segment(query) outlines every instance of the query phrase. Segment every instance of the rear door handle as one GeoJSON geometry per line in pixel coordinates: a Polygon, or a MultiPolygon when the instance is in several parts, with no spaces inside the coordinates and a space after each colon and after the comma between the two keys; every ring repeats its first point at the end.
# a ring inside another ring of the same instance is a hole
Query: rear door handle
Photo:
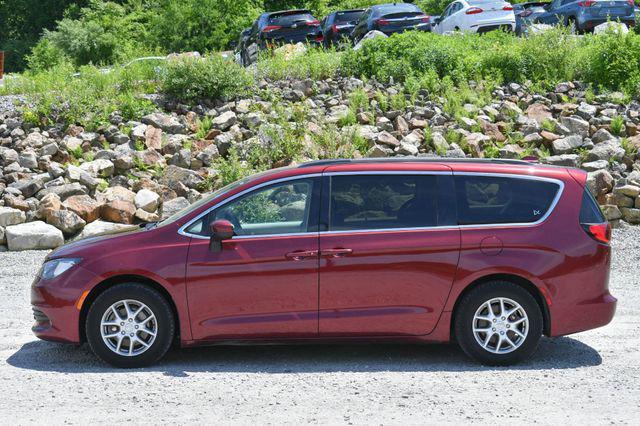
{"type": "Polygon", "coordinates": [[[325,257],[342,257],[347,255],[352,254],[353,250],[352,249],[344,248],[337,248],[333,249],[329,249],[321,250],[320,255],[320,256],[325,257]]]}
{"type": "Polygon", "coordinates": [[[299,251],[296,251],[287,253],[285,256],[287,259],[296,260],[296,261],[306,259],[306,258],[317,257],[319,252],[316,250],[303,250],[299,251]]]}

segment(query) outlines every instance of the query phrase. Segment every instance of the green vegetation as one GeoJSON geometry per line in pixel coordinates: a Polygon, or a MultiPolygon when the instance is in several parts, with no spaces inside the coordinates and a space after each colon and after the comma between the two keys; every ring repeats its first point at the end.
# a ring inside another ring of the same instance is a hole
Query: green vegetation
{"type": "Polygon", "coordinates": [[[618,136],[622,135],[625,130],[625,122],[624,117],[620,116],[621,115],[617,115],[612,118],[610,125],[611,133],[614,135],[618,136]]]}

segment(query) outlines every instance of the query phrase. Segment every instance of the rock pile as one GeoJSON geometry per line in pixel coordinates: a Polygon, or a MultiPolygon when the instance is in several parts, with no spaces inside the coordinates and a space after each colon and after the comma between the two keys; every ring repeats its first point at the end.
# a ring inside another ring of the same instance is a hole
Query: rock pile
{"type": "Polygon", "coordinates": [[[216,183],[218,159],[227,156],[231,147],[242,153],[252,144],[268,144],[273,134],[265,130],[284,117],[295,122],[294,105],[303,106],[307,112],[303,126],[308,134],[321,133],[326,125],[335,125],[340,133],[355,132],[366,144],[363,155],[371,157],[405,156],[486,157],[519,158],[532,155],[549,164],[582,168],[589,172],[588,185],[603,207],[606,217],[615,224],[621,221],[640,224],[640,105],[636,101],[625,103],[620,95],[594,96],[577,82],[562,83],[545,96],[530,93],[525,87],[513,83],[494,91],[494,101],[486,105],[464,104],[456,117],[445,112],[444,99],[432,98],[425,92],[411,105],[394,108],[383,105],[383,99],[400,96],[397,86],[347,78],[321,81],[303,80],[261,83],[261,91],[249,99],[189,106],[155,96],[159,112],[146,115],[135,121],[124,122],[117,112],[111,115],[111,124],[94,131],[73,125],[66,128],[59,126],[37,127],[25,121],[17,110],[0,111],[0,246],[13,250],[52,248],[60,245],[66,240],[109,232],[141,223],[159,221],[199,199],[216,183]],[[350,99],[355,90],[364,92],[369,100],[366,108],[354,108],[350,99]],[[204,133],[201,126],[205,120],[209,123],[204,133]]]}

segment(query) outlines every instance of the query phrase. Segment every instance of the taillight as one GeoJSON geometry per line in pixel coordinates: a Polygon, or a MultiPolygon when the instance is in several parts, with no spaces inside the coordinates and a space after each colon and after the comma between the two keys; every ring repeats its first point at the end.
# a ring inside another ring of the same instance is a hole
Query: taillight
{"type": "Polygon", "coordinates": [[[472,7],[466,10],[465,14],[469,15],[482,13],[483,11],[483,9],[478,7],[472,7]]]}
{"type": "Polygon", "coordinates": [[[274,25],[270,25],[265,27],[264,27],[262,31],[264,33],[266,33],[281,29],[283,27],[274,25]]]}
{"type": "Polygon", "coordinates": [[[579,1],[578,4],[579,6],[584,7],[591,7],[597,4],[595,0],[585,0],[583,1],[579,1]]]}
{"type": "Polygon", "coordinates": [[[429,23],[430,21],[430,16],[426,15],[422,15],[424,16],[420,16],[420,21],[423,23],[429,23]]]}
{"type": "Polygon", "coordinates": [[[336,24],[333,24],[331,27],[331,31],[334,33],[338,33],[338,28],[336,24]]]}
{"type": "Polygon", "coordinates": [[[318,26],[320,25],[320,21],[316,20],[311,20],[313,21],[308,21],[305,23],[309,26],[318,26]]]}
{"type": "Polygon", "coordinates": [[[315,40],[317,42],[321,42],[325,39],[324,38],[323,34],[319,33],[321,34],[316,35],[315,40]]]}
{"type": "Polygon", "coordinates": [[[388,20],[384,19],[378,19],[376,22],[377,25],[382,26],[388,25],[391,23],[388,20]]]}
{"type": "Polygon", "coordinates": [[[609,223],[590,224],[586,223],[582,223],[581,225],[585,231],[590,237],[599,242],[605,244],[609,244],[611,237],[611,228],[609,223]]]}
{"type": "Polygon", "coordinates": [[[513,6],[509,4],[510,5],[505,5],[502,9],[502,10],[507,11],[511,11],[513,10],[513,6]]]}
{"type": "Polygon", "coordinates": [[[635,6],[635,1],[633,0],[627,0],[627,4],[631,6],[635,6]]]}

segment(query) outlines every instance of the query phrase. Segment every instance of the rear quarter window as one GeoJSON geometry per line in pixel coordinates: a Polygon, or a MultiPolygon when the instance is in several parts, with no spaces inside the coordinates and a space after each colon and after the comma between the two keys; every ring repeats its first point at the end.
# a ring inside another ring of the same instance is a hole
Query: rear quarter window
{"type": "Polygon", "coordinates": [[[591,194],[587,188],[583,192],[580,214],[580,223],[585,224],[597,224],[606,222],[604,215],[602,213],[598,204],[591,194]]]}
{"type": "Polygon", "coordinates": [[[455,177],[456,194],[458,207],[458,221],[460,225],[491,224],[534,223],[543,218],[552,206],[560,187],[557,183],[546,181],[513,177],[460,175],[455,177]]]}

